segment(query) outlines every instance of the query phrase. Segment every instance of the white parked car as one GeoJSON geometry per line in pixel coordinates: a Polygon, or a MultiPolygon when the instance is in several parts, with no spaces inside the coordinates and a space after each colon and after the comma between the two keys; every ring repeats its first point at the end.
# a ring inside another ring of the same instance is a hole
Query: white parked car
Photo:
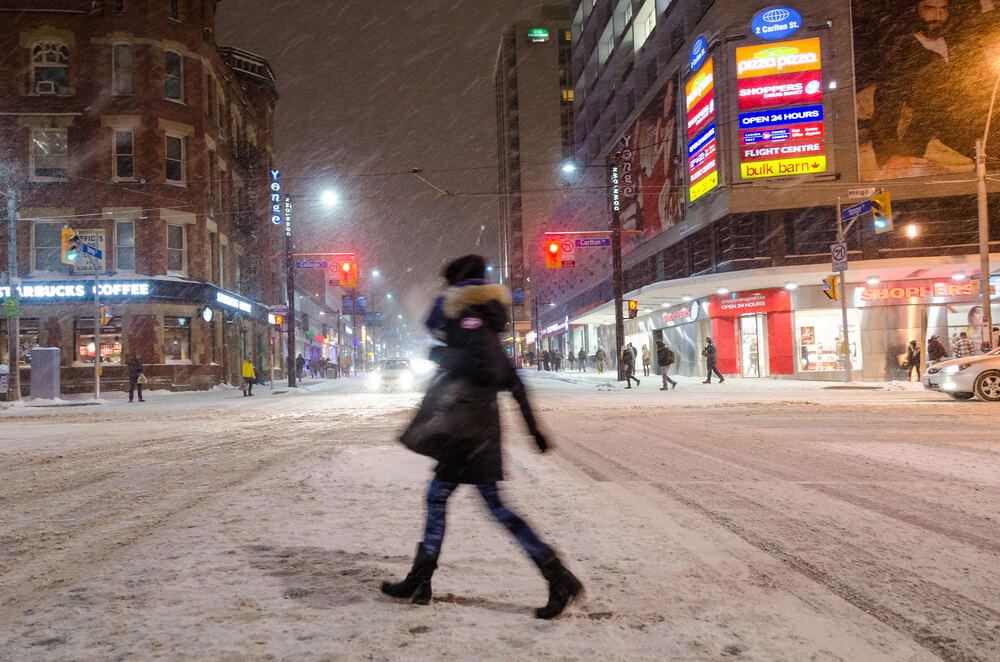
{"type": "Polygon", "coordinates": [[[1000,402],[1000,347],[986,354],[952,359],[933,364],[927,369],[923,379],[924,388],[945,392],[956,400],[966,400],[977,396],[984,401],[1000,402]]]}

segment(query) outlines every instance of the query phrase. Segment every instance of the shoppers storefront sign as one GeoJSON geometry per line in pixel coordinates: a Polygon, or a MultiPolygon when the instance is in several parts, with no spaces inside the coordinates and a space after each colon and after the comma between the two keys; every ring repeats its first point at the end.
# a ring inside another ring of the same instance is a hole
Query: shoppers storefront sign
{"type": "Polygon", "coordinates": [[[713,296],[708,299],[708,312],[710,317],[719,317],[736,316],[744,314],[773,312],[778,311],[787,311],[791,309],[791,302],[789,292],[782,288],[749,292],[742,292],[713,296]]]}
{"type": "Polygon", "coordinates": [[[741,80],[738,84],[738,104],[740,111],[802,103],[814,103],[822,101],[822,81],[820,72],[801,72],[796,73],[741,80]]]}
{"type": "Polygon", "coordinates": [[[952,283],[942,282],[918,284],[908,283],[902,283],[898,285],[883,285],[879,287],[865,287],[859,288],[858,299],[863,302],[889,302],[913,299],[922,300],[941,298],[972,297],[978,296],[981,291],[980,284],[978,280],[961,283],[952,283]]]}

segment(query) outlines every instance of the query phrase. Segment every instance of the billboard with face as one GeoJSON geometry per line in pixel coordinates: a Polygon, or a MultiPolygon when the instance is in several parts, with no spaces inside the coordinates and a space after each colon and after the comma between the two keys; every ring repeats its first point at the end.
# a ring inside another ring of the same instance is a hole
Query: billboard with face
{"type": "MultiPolygon", "coordinates": [[[[872,180],[935,175],[975,170],[975,141],[983,135],[993,84],[998,72],[997,52],[1000,3],[989,0],[852,0],[860,172],[861,180],[872,180]]],[[[986,153],[996,157],[1000,143],[991,134],[986,153]]]]}
{"type": "Polygon", "coordinates": [[[623,245],[639,243],[676,225],[683,216],[683,178],[680,155],[681,139],[677,108],[678,104],[677,95],[679,80],[676,74],[669,78],[665,85],[646,107],[623,138],[623,152],[628,158],[624,165],[634,187],[628,188],[629,182],[623,179],[622,194],[622,216],[624,229],[643,231],[643,236],[623,245]]]}

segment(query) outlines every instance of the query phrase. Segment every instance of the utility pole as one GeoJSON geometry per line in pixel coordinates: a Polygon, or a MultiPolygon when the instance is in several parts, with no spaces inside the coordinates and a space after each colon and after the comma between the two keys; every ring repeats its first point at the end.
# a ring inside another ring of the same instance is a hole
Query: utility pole
{"type": "Polygon", "coordinates": [[[291,195],[285,194],[285,209],[284,215],[285,229],[285,253],[287,312],[288,327],[287,346],[287,368],[288,386],[292,388],[297,386],[295,342],[296,326],[295,303],[295,265],[293,260],[292,205],[291,195]]]}
{"type": "Polygon", "coordinates": [[[100,400],[101,352],[101,334],[102,318],[100,301],[98,268],[96,258],[91,256],[91,261],[94,265],[94,297],[95,307],[94,330],[95,353],[94,368],[94,394],[95,400],[100,400]]]}
{"type": "MultiPolygon", "coordinates": [[[[977,183],[979,247],[980,261],[980,285],[984,318],[985,331],[982,335],[982,342],[989,342],[992,346],[992,332],[993,324],[991,312],[990,267],[989,224],[987,209],[987,200],[985,150],[984,141],[980,138],[976,143],[976,161],[977,183]]],[[[994,87],[994,96],[997,91],[994,87]]]]}
{"type": "MultiPolygon", "coordinates": [[[[6,193],[8,225],[8,283],[11,291],[10,296],[16,300],[18,299],[17,287],[20,283],[17,267],[16,223],[18,212],[18,199],[19,191],[13,187],[9,187],[6,193]]],[[[19,316],[7,318],[9,358],[9,389],[7,397],[11,401],[20,400],[19,357],[19,316]]]]}
{"type": "Polygon", "coordinates": [[[611,244],[613,263],[613,286],[615,313],[615,335],[617,375],[617,380],[621,382],[624,378],[621,356],[624,340],[623,290],[622,255],[622,231],[620,211],[620,194],[619,187],[621,166],[623,158],[621,152],[616,152],[611,171],[612,194],[611,207],[611,244]]]}
{"type": "MultiPolygon", "coordinates": [[[[847,304],[847,292],[845,278],[845,271],[841,270],[839,273],[839,296],[841,304],[843,331],[843,349],[845,370],[844,373],[844,383],[850,383],[852,376],[852,364],[849,340],[847,304]]],[[[841,198],[837,196],[837,221],[838,225],[837,238],[838,243],[846,244],[846,238],[843,226],[841,198]]]]}

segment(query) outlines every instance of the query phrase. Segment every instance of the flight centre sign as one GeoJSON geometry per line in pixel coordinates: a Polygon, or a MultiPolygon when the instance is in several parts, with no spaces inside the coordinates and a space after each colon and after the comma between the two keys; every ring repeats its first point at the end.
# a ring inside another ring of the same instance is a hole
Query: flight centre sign
{"type": "Polygon", "coordinates": [[[775,43],[764,43],[736,48],[735,60],[737,84],[740,176],[745,179],[817,174],[827,170],[823,100],[822,55],[820,37],[775,43]]]}

